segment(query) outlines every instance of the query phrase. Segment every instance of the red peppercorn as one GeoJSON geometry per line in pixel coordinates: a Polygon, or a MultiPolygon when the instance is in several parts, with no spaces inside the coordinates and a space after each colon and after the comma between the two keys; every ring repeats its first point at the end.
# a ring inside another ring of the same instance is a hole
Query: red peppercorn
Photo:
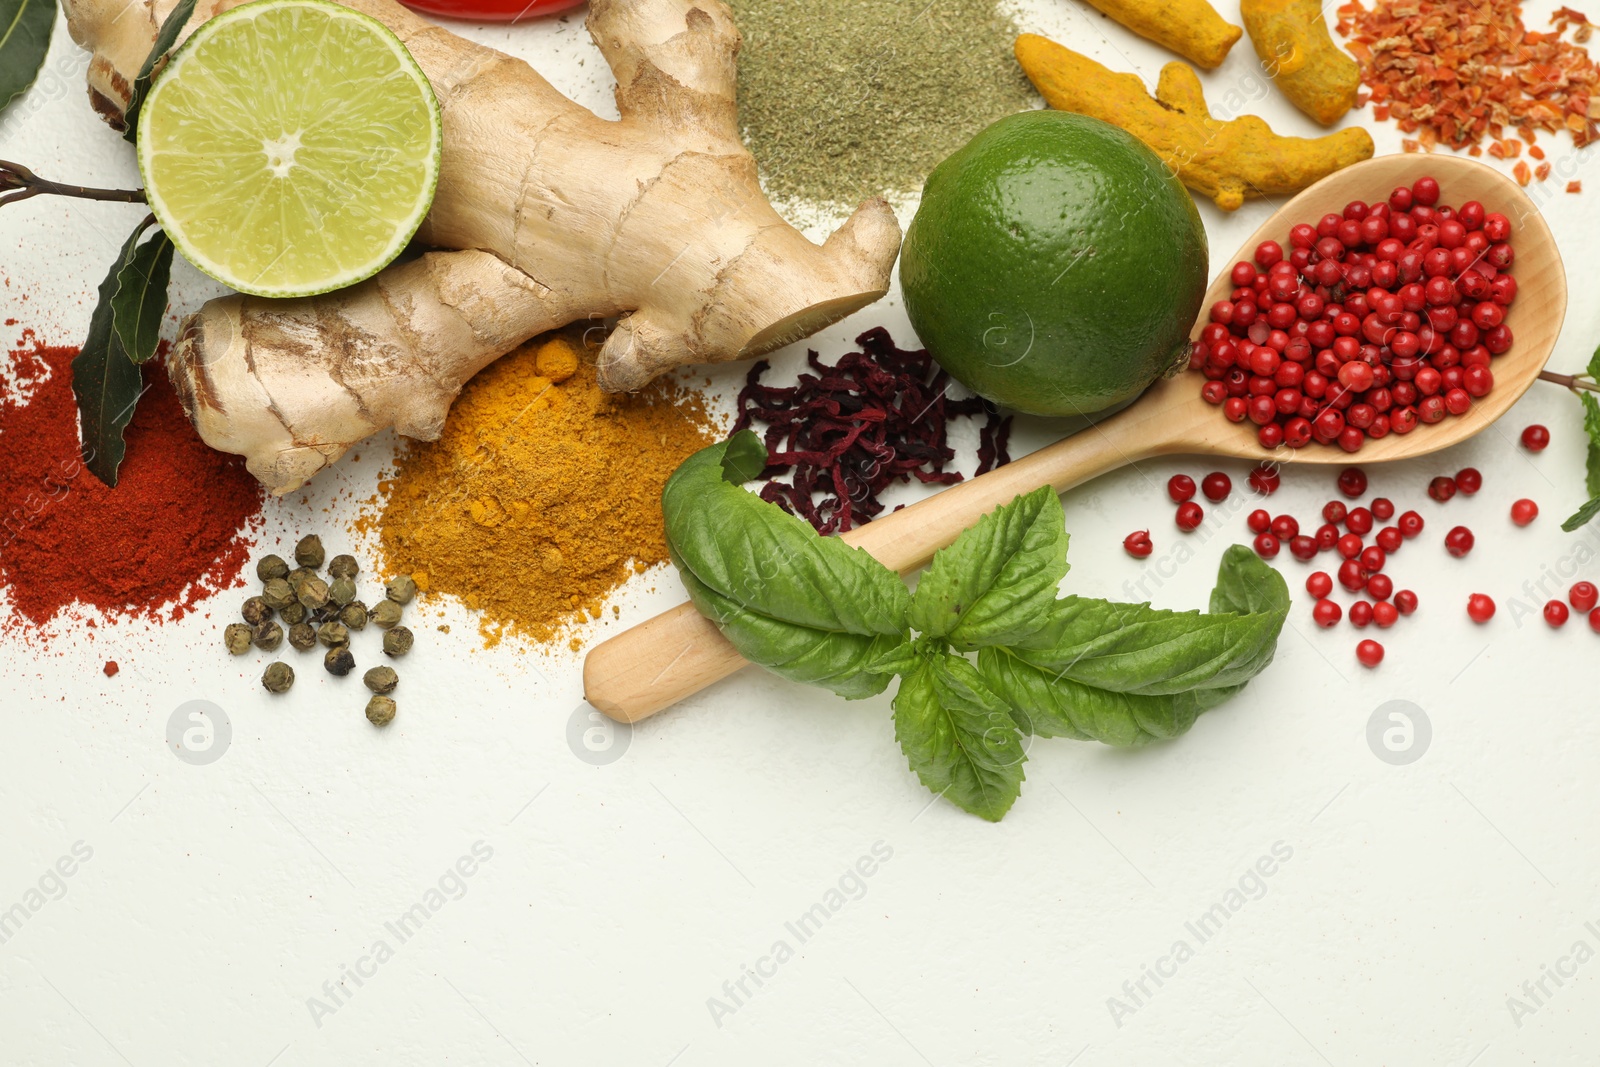
{"type": "Polygon", "coordinates": [[[1202,480],[1201,489],[1206,498],[1214,502],[1219,502],[1226,499],[1231,492],[1232,486],[1230,477],[1222,472],[1211,472],[1202,480]]]}
{"type": "Polygon", "coordinates": [[[1484,594],[1474,593],[1469,596],[1467,610],[1469,616],[1475,623],[1482,624],[1487,622],[1495,614],[1496,606],[1492,598],[1484,594]]]}
{"type": "Polygon", "coordinates": [[[1451,556],[1459,558],[1467,555],[1473,548],[1475,541],[1474,535],[1465,526],[1458,526],[1453,528],[1446,534],[1445,541],[1446,550],[1451,556]]]}
{"type": "Polygon", "coordinates": [[[1364,600],[1358,600],[1349,607],[1348,615],[1351,625],[1358,628],[1364,628],[1372,622],[1373,616],[1372,604],[1364,600]]]}
{"type": "Polygon", "coordinates": [[[1319,527],[1315,535],[1318,551],[1327,551],[1335,548],[1341,534],[1339,528],[1329,522],[1319,527]]]}
{"type": "Polygon", "coordinates": [[[1330,595],[1333,587],[1333,581],[1330,575],[1322,571],[1315,571],[1307,577],[1305,585],[1307,592],[1315,598],[1322,599],[1330,595]]]}
{"type": "Polygon", "coordinates": [[[1370,503],[1370,511],[1375,519],[1381,521],[1388,521],[1395,513],[1395,507],[1392,501],[1384,497],[1377,497],[1370,503]]]}
{"type": "Polygon", "coordinates": [[[1544,606],[1543,613],[1546,622],[1553,628],[1558,628],[1565,625],[1570,615],[1567,604],[1560,600],[1552,599],[1544,606]]]}
{"type": "Polygon", "coordinates": [[[1410,590],[1400,590],[1394,594],[1393,601],[1397,610],[1401,615],[1408,616],[1416,611],[1419,603],[1416,593],[1410,590]]]}
{"type": "Polygon", "coordinates": [[[1568,599],[1573,609],[1582,612],[1587,612],[1593,609],[1600,600],[1600,592],[1595,585],[1587,581],[1579,581],[1570,588],[1568,599]]]}
{"type": "Polygon", "coordinates": [[[1402,541],[1402,534],[1397,526],[1387,526],[1380,530],[1374,537],[1375,543],[1387,553],[1392,554],[1400,548],[1402,541]]]}
{"type": "Polygon", "coordinates": [[[1592,631],[1600,632],[1600,608],[1597,608],[1589,613],[1589,624],[1592,631]]]}
{"type": "Polygon", "coordinates": [[[1356,556],[1365,570],[1374,574],[1382,570],[1386,562],[1386,553],[1380,547],[1373,545],[1365,548],[1356,556]]]}
{"type": "Polygon", "coordinates": [[[1454,479],[1457,489],[1463,494],[1472,495],[1478,492],[1482,486],[1482,473],[1475,468],[1467,467],[1458,472],[1454,479]]]}
{"type": "Polygon", "coordinates": [[[1342,610],[1336,602],[1325,599],[1317,601],[1313,609],[1313,617],[1318,626],[1325,628],[1330,628],[1338,624],[1343,614],[1342,610]]]}
{"type": "Polygon", "coordinates": [[[1248,482],[1251,488],[1260,495],[1270,495],[1277,491],[1281,483],[1281,477],[1276,465],[1263,463],[1252,469],[1248,477],[1248,482]]]}
{"type": "Polygon", "coordinates": [[[1288,515],[1281,515],[1273,519],[1270,529],[1272,533],[1282,541],[1286,541],[1299,534],[1299,525],[1296,519],[1288,515]]]}
{"type": "Polygon", "coordinates": [[[1370,595],[1379,600],[1387,600],[1393,591],[1393,581],[1388,575],[1379,573],[1370,575],[1367,585],[1367,591],[1370,595]]]}
{"type": "Polygon", "coordinates": [[[1326,523],[1337,524],[1344,522],[1348,512],[1347,506],[1341,501],[1333,500],[1324,505],[1321,513],[1326,523]]]}
{"type": "Polygon", "coordinates": [[[1370,576],[1366,570],[1360,566],[1359,560],[1347,559],[1339,566],[1338,579],[1343,587],[1352,592],[1358,592],[1364,589],[1370,576]]]}
{"type": "Polygon", "coordinates": [[[1530,524],[1537,518],[1539,511],[1538,506],[1534,501],[1525,498],[1515,501],[1512,506],[1510,514],[1513,522],[1518,526],[1524,527],[1530,524]]]}
{"type": "Polygon", "coordinates": [[[1356,467],[1347,467],[1342,470],[1338,476],[1337,483],[1340,490],[1346,497],[1357,498],[1365,492],[1369,481],[1364,471],[1356,467]]]}
{"type": "Polygon", "coordinates": [[[1356,558],[1362,551],[1364,546],[1361,537],[1353,533],[1348,533],[1341,536],[1338,540],[1336,547],[1340,555],[1347,559],[1356,558]]]}
{"type": "Polygon", "coordinates": [[[1370,510],[1364,507],[1357,507],[1349,511],[1345,520],[1345,527],[1352,533],[1364,536],[1372,530],[1374,523],[1374,517],[1370,510]]]}
{"type": "Polygon", "coordinates": [[[1359,642],[1356,648],[1357,659],[1362,665],[1368,668],[1375,668],[1380,665],[1384,657],[1384,648],[1379,642],[1369,639],[1359,642]]]}
{"type": "Polygon", "coordinates": [[[1415,203],[1428,207],[1432,207],[1438,202],[1440,195],[1440,187],[1438,181],[1430,176],[1423,176],[1412,184],[1412,192],[1415,203]]]}
{"type": "Polygon", "coordinates": [[[1254,540],[1254,549],[1259,556],[1264,559],[1275,558],[1280,552],[1280,540],[1270,532],[1258,534],[1254,540]]]}
{"type": "Polygon", "coordinates": [[[1398,528],[1403,536],[1407,539],[1413,539],[1421,533],[1425,525],[1423,517],[1415,511],[1409,510],[1400,516],[1397,522],[1398,528]]]}
{"type": "Polygon", "coordinates": [[[1458,488],[1454,480],[1446,476],[1437,476],[1430,481],[1428,488],[1428,494],[1431,499],[1441,503],[1446,502],[1453,498],[1458,488]]]}
{"type": "Polygon", "coordinates": [[[1521,441],[1524,448],[1530,451],[1537,452],[1543,451],[1550,443],[1550,432],[1544,425],[1534,424],[1525,428],[1521,436],[1521,441]]]}
{"type": "Polygon", "coordinates": [[[1124,540],[1123,545],[1130,556],[1141,559],[1146,558],[1153,553],[1153,545],[1148,530],[1141,530],[1128,535],[1124,540]]]}
{"type": "Polygon", "coordinates": [[[1491,243],[1501,243],[1509,240],[1511,233],[1511,223],[1506,215],[1499,213],[1491,213],[1485,216],[1482,227],[1485,236],[1491,243]]]}
{"type": "Polygon", "coordinates": [[[1181,531],[1188,532],[1193,530],[1200,526],[1204,518],[1204,512],[1200,505],[1192,501],[1181,503],[1176,511],[1175,518],[1176,525],[1181,531]]]}
{"type": "Polygon", "coordinates": [[[1315,540],[1309,536],[1301,534],[1291,537],[1288,542],[1290,552],[1293,557],[1301,561],[1309,561],[1317,555],[1318,549],[1315,540]]]}
{"type": "Polygon", "coordinates": [[[1247,525],[1252,532],[1257,533],[1267,532],[1271,528],[1272,518],[1269,512],[1264,509],[1256,509],[1250,513],[1247,519],[1247,525]]]}
{"type": "Polygon", "coordinates": [[[1192,499],[1196,491],[1196,484],[1190,476],[1182,474],[1174,474],[1167,483],[1167,491],[1170,498],[1178,504],[1192,499]]]}

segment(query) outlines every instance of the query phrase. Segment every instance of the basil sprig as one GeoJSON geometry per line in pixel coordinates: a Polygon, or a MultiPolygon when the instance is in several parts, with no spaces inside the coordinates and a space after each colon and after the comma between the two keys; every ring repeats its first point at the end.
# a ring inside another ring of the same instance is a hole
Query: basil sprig
{"type": "Polygon", "coordinates": [[[1288,588],[1280,575],[1242,545],[1226,550],[1208,615],[1056,594],[1068,567],[1064,514],[1057,494],[1045,487],[995,510],[936,555],[914,594],[884,565],[745,491],[739,483],[759,468],[760,440],[748,431],[691,456],[668,481],[663,497],[668,544],[693,602],[746,658],[790,679],[825,687],[851,700],[877,695],[902,676],[893,704],[896,737],[912,769],[926,787],[973,814],[998,822],[1021,793],[1026,736],[1067,737],[1132,747],[1188,731],[1199,714],[1229,698],[1270,663],[1289,607],[1288,588]]]}

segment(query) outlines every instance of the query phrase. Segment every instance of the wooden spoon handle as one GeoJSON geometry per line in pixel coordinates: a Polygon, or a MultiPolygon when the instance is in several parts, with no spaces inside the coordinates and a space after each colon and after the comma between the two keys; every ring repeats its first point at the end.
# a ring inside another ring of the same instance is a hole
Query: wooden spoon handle
{"type": "MultiPolygon", "coordinates": [[[[952,486],[929,498],[841,535],[847,543],[863,548],[886,565],[904,573],[926,565],[934,555],[985,514],[1021,495],[1048,484],[1060,492],[1112,469],[1167,450],[1160,441],[1134,440],[1153,429],[1130,410],[987,474],[952,486]]],[[[586,698],[594,707],[618,721],[635,722],[664,709],[744,667],[747,661],[687,602],[598,645],[587,655],[583,672],[586,698]]]]}

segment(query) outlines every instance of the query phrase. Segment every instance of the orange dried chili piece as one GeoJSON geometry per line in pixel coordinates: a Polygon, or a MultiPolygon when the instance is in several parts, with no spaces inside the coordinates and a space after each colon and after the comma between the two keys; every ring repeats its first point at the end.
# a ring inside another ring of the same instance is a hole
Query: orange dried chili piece
{"type": "Polygon", "coordinates": [[[1527,186],[1531,179],[1531,173],[1530,169],[1525,161],[1519,161],[1513,169],[1513,174],[1520,186],[1527,186]]]}

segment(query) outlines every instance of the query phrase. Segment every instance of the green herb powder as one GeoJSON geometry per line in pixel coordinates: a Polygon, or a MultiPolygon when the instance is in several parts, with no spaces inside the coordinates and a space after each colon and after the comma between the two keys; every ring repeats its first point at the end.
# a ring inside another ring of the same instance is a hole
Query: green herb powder
{"type": "Polygon", "coordinates": [[[744,40],[739,62],[738,94],[744,137],[760,166],[768,192],[775,197],[850,206],[870,196],[914,194],[934,166],[994,120],[1038,104],[1035,94],[1012,54],[1018,28],[986,0],[728,0],[744,40]]]}

